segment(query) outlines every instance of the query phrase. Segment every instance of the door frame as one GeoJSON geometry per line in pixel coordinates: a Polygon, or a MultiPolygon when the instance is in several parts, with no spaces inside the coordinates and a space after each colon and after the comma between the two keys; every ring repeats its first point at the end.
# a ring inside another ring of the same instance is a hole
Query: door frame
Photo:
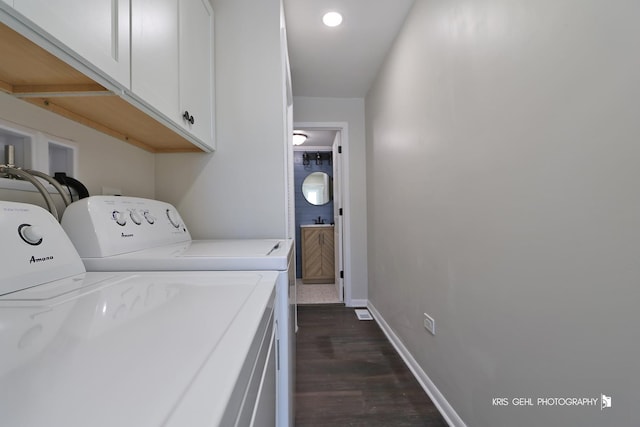
{"type": "MultiPolygon", "coordinates": [[[[350,225],[351,221],[350,208],[350,187],[348,178],[349,174],[349,157],[348,122],[293,122],[293,128],[297,130],[333,130],[338,132],[340,136],[341,154],[341,161],[334,160],[334,187],[339,185],[339,193],[341,197],[339,208],[343,209],[341,233],[340,237],[341,244],[343,278],[336,277],[336,283],[341,283],[343,290],[342,295],[338,295],[340,301],[345,303],[346,306],[352,306],[352,285],[350,280],[350,276],[347,272],[351,265],[351,252],[350,225]],[[341,168],[338,172],[339,179],[336,184],[335,177],[335,167],[341,168]]],[[[295,210],[289,216],[289,231],[290,235],[295,235],[295,210]]],[[[291,156],[289,162],[288,168],[290,176],[288,181],[293,183],[293,156],[291,156]]],[[[294,189],[290,188],[290,194],[293,194],[294,189]]],[[[335,242],[336,245],[340,244],[335,242]]]]}

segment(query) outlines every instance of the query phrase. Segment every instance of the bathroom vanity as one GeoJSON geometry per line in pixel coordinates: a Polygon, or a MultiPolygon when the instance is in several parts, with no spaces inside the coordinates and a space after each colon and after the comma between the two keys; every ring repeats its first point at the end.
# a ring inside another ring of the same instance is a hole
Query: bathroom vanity
{"type": "Polygon", "coordinates": [[[301,226],[302,272],[302,279],[303,283],[335,283],[335,277],[334,229],[334,224],[312,224],[301,226]]]}

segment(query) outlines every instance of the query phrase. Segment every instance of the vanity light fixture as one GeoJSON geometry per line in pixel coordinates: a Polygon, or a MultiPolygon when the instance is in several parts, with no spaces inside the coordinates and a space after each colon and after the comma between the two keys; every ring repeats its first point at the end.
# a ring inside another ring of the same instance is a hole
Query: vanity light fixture
{"type": "Polygon", "coordinates": [[[299,131],[294,131],[293,136],[293,145],[300,145],[304,143],[308,137],[307,135],[299,131]]]}
{"type": "Polygon", "coordinates": [[[341,14],[337,12],[328,12],[322,18],[323,22],[326,26],[333,27],[339,26],[342,22],[343,18],[341,14]]]}

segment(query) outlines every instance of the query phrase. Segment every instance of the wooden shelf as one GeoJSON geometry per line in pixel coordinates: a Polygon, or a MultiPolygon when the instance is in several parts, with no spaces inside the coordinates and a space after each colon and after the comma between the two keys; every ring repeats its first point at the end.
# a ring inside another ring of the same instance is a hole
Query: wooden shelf
{"type": "Polygon", "coordinates": [[[156,119],[124,98],[101,85],[7,26],[0,22],[0,54],[3,59],[0,63],[0,90],[82,124],[151,152],[202,152],[203,150],[175,130],[156,119]]]}

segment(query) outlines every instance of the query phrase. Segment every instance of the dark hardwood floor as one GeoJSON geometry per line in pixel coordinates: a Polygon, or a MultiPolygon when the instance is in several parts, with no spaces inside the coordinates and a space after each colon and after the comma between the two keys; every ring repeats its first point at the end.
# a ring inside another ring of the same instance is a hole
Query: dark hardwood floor
{"type": "Polygon", "coordinates": [[[368,427],[383,426],[399,427],[404,426],[448,426],[440,414],[413,376],[375,321],[358,321],[353,308],[347,308],[341,305],[298,306],[299,327],[296,349],[296,426],[364,426],[368,427]]]}

